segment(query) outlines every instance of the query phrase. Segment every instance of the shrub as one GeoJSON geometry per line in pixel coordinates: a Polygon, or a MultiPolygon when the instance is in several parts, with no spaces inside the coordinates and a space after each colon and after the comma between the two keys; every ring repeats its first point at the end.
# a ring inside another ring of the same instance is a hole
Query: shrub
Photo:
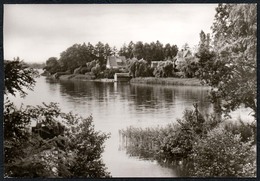
{"type": "Polygon", "coordinates": [[[156,77],[173,77],[175,73],[174,72],[175,65],[174,62],[173,62],[169,60],[168,60],[164,62],[159,62],[158,66],[154,69],[153,74],[156,77]]]}
{"type": "Polygon", "coordinates": [[[102,163],[101,155],[104,149],[103,143],[108,137],[108,135],[97,132],[94,129],[91,116],[85,119],[70,113],[62,113],[57,105],[53,103],[49,105],[37,106],[36,107],[30,106],[18,109],[10,102],[6,102],[4,113],[4,156],[5,176],[12,177],[64,177],[68,178],[83,177],[108,177],[109,175],[103,162],[102,163]],[[37,122],[37,130],[32,132],[30,130],[30,126],[32,122],[37,122]],[[40,129],[43,131],[53,130],[53,131],[45,133],[49,137],[46,137],[39,133],[40,128],[49,128],[47,129],[40,129]],[[65,126],[67,129],[59,129],[65,126]],[[57,126],[62,124],[64,126],[57,126]]]}
{"type": "Polygon", "coordinates": [[[178,167],[179,173],[186,176],[208,176],[212,177],[219,176],[255,176],[256,172],[256,151],[254,150],[255,138],[255,127],[252,125],[241,123],[224,122],[219,117],[214,114],[205,116],[202,116],[198,110],[197,104],[194,104],[195,110],[185,110],[182,119],[178,119],[176,124],[170,124],[163,128],[148,128],[144,129],[131,127],[122,131],[127,141],[126,149],[128,154],[142,158],[155,160],[164,165],[178,167]],[[182,166],[178,164],[182,162],[182,166]]]}
{"type": "Polygon", "coordinates": [[[130,74],[132,76],[135,78],[136,77],[148,77],[152,75],[152,71],[147,61],[142,59],[138,60],[133,59],[133,60],[128,61],[128,63],[127,67],[130,74]]]}
{"type": "Polygon", "coordinates": [[[256,176],[256,167],[254,167],[256,160],[256,153],[252,149],[251,142],[242,142],[242,137],[238,134],[232,134],[232,132],[229,132],[222,126],[214,129],[208,133],[207,137],[198,141],[194,145],[192,157],[193,159],[193,164],[192,168],[191,175],[196,176],[201,176],[205,177],[212,176],[216,177],[217,176],[256,176]]]}
{"type": "Polygon", "coordinates": [[[197,59],[194,57],[189,57],[184,59],[186,60],[181,62],[177,65],[177,69],[182,72],[186,76],[184,77],[191,78],[196,77],[198,73],[198,68],[197,59]]]}
{"type": "Polygon", "coordinates": [[[239,122],[225,122],[224,127],[225,130],[229,132],[230,132],[235,135],[240,134],[242,143],[243,142],[246,142],[250,140],[254,140],[252,144],[255,144],[256,142],[256,128],[252,125],[254,124],[246,123],[242,122],[244,121],[239,120],[239,122]]]}

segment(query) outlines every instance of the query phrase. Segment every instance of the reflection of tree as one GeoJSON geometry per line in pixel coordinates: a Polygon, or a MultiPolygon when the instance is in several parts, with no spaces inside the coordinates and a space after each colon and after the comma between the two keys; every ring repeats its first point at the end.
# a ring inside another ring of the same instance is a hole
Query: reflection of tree
{"type": "Polygon", "coordinates": [[[208,112],[211,107],[210,103],[207,98],[207,89],[202,87],[180,86],[145,85],[131,85],[124,83],[113,84],[113,83],[88,82],[78,81],[61,81],[60,90],[62,94],[70,95],[66,97],[72,101],[78,100],[76,101],[84,102],[97,100],[97,101],[105,104],[109,104],[111,102],[122,101],[126,101],[133,104],[135,107],[135,109],[140,109],[140,107],[150,109],[159,109],[167,108],[171,109],[173,105],[178,107],[179,102],[183,103],[182,106],[192,106],[193,102],[198,102],[199,110],[203,112],[208,112]]]}
{"type": "Polygon", "coordinates": [[[72,98],[84,98],[84,101],[89,101],[94,99],[98,99],[101,102],[107,102],[108,100],[114,92],[114,85],[110,83],[91,82],[85,81],[87,82],[81,81],[60,81],[61,86],[60,87],[60,91],[62,94],[66,94],[70,96],[68,98],[74,99],[72,98]]]}
{"type": "Polygon", "coordinates": [[[131,93],[131,95],[135,95],[136,96],[131,96],[130,99],[134,99],[135,104],[138,108],[138,106],[151,107],[157,107],[158,109],[169,106],[170,105],[177,104],[177,102],[183,102],[183,103],[188,105],[188,104],[192,105],[195,102],[197,102],[200,110],[207,112],[210,108],[211,107],[210,103],[207,98],[207,89],[206,89],[202,87],[180,86],[173,86],[151,85],[153,86],[145,85],[131,85],[130,89],[131,93]]]}

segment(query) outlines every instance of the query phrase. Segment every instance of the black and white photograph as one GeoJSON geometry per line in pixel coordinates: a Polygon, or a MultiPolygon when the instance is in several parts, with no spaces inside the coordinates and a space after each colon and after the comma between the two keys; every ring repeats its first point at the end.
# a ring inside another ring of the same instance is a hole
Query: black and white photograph
{"type": "Polygon", "coordinates": [[[257,3],[183,3],[151,4],[147,3],[125,4],[3,4],[3,95],[3,178],[10,178],[184,178],[249,178],[257,176],[257,3]]]}

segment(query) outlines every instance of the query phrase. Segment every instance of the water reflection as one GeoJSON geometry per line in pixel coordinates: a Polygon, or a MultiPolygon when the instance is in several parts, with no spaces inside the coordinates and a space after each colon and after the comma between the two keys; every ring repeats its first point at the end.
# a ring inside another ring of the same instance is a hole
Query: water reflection
{"type": "Polygon", "coordinates": [[[129,126],[146,127],[159,126],[163,126],[175,121],[177,118],[181,118],[185,108],[193,108],[193,103],[197,102],[199,106],[199,110],[205,113],[211,112],[212,108],[211,104],[207,99],[207,93],[208,89],[204,87],[178,86],[144,85],[134,85],[126,83],[110,83],[75,81],[54,81],[40,77],[37,81],[34,92],[29,92],[28,96],[24,99],[18,98],[12,98],[14,102],[18,105],[22,103],[32,105],[38,105],[43,102],[47,103],[52,102],[58,102],[63,112],[67,112],[71,111],[84,117],[93,114],[95,129],[111,133],[111,138],[106,142],[106,146],[103,158],[106,165],[113,176],[128,177],[172,177],[176,176],[174,170],[160,166],[153,162],[145,161],[141,161],[136,158],[130,158],[123,152],[118,150],[119,142],[118,129],[124,129],[129,126]]]}

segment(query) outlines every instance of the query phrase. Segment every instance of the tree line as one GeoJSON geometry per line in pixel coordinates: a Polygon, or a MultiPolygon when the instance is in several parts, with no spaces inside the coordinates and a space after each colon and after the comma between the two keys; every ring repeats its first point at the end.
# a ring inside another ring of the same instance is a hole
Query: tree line
{"type": "Polygon", "coordinates": [[[148,60],[149,64],[152,61],[157,61],[169,59],[173,59],[176,55],[178,51],[178,47],[175,45],[170,45],[169,43],[164,46],[163,44],[158,41],[150,43],[151,44],[146,43],[144,44],[140,41],[134,43],[131,41],[128,45],[124,44],[118,52],[115,47],[111,47],[107,42],[106,44],[99,42],[95,45],[90,44],[92,43],[75,44],[68,48],[60,54],[60,58],[55,57],[51,57],[46,61],[46,65],[45,69],[52,74],[61,71],[69,71],[71,74],[77,68],[82,66],[85,67],[87,63],[97,60],[99,65],[102,71],[106,69],[106,61],[108,56],[115,55],[124,56],[131,59],[131,58],[135,57],[138,59],[142,59],[148,60]]]}

